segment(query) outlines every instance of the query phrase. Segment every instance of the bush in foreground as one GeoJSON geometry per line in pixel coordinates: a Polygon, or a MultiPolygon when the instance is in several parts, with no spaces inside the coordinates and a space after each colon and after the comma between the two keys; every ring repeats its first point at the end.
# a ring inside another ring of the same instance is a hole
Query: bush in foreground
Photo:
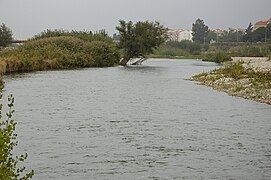
{"type": "Polygon", "coordinates": [[[26,171],[26,167],[22,166],[23,167],[18,167],[18,163],[22,163],[27,158],[27,154],[18,156],[14,156],[13,151],[13,149],[19,144],[16,140],[17,136],[18,135],[14,133],[16,125],[16,121],[12,120],[12,115],[14,112],[13,108],[14,104],[14,98],[11,94],[8,98],[9,104],[8,102],[9,112],[5,115],[7,115],[7,120],[2,120],[2,112],[1,114],[2,107],[2,103],[0,106],[0,160],[0,179],[3,180],[16,180],[21,179],[25,180],[33,178],[34,172],[32,169],[29,173],[25,172],[26,171]]]}

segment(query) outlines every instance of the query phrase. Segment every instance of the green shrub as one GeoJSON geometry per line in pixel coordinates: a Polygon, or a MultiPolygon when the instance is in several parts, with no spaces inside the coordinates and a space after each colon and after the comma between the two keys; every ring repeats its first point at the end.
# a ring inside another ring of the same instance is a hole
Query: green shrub
{"type": "Polygon", "coordinates": [[[259,45],[254,44],[256,45],[251,45],[235,47],[233,47],[228,51],[233,55],[231,56],[244,57],[263,57],[271,55],[271,45],[269,44],[257,44],[259,45]]]}
{"type": "Polygon", "coordinates": [[[108,36],[108,34],[103,30],[94,33],[91,31],[69,31],[61,29],[57,29],[53,30],[47,29],[47,30],[36,35],[32,38],[32,40],[43,39],[43,38],[54,37],[66,36],[78,38],[82,40],[91,42],[94,41],[101,41],[109,43],[113,43],[113,39],[112,38],[108,36]]]}
{"type": "Polygon", "coordinates": [[[169,41],[166,43],[166,47],[169,49],[180,49],[194,55],[197,54],[199,54],[201,50],[201,45],[198,43],[187,40],[183,40],[179,42],[177,41],[169,41]]]}
{"type": "Polygon", "coordinates": [[[168,55],[168,57],[183,56],[187,56],[190,54],[186,51],[181,49],[175,48],[161,47],[154,51],[154,54],[163,56],[167,57],[168,55]]]}
{"type": "Polygon", "coordinates": [[[71,37],[59,36],[61,37],[57,37],[45,38],[31,41],[21,46],[17,49],[17,53],[15,55],[21,62],[22,70],[28,70],[30,67],[30,70],[38,70],[52,67],[55,69],[66,69],[73,68],[86,67],[93,66],[94,62],[91,56],[86,55],[85,50],[86,42],[77,38],[71,37]],[[51,61],[51,64],[47,63],[51,61]]]}
{"type": "Polygon", "coordinates": [[[13,50],[11,50],[0,53],[0,62],[6,62],[6,71],[10,72],[17,71],[32,71],[36,70],[59,69],[69,69],[73,68],[94,67],[99,67],[112,66],[118,63],[119,59],[119,53],[114,44],[110,44],[105,42],[99,41],[93,41],[91,42],[82,40],[78,38],[69,36],[61,36],[57,37],[52,37],[39,39],[30,41],[24,44],[13,50]]]}
{"type": "Polygon", "coordinates": [[[94,60],[94,65],[98,67],[104,67],[113,66],[113,65],[118,63],[120,58],[120,57],[119,53],[115,47],[109,46],[105,43],[100,41],[92,41],[87,49],[89,52],[89,53],[94,60]]]}
{"type": "Polygon", "coordinates": [[[201,45],[197,43],[189,41],[190,40],[184,40],[179,42],[177,41],[169,41],[167,42],[162,46],[154,51],[154,55],[153,53],[152,57],[158,56],[159,57],[166,57],[170,58],[179,57],[188,57],[192,55],[199,55],[201,51],[201,45]]]}
{"type": "Polygon", "coordinates": [[[203,59],[203,61],[209,61],[213,62],[220,63],[228,61],[231,61],[231,56],[228,54],[224,52],[220,51],[215,53],[210,53],[206,55],[205,56],[203,59]]]}
{"type": "Polygon", "coordinates": [[[0,25],[0,48],[1,46],[5,47],[11,44],[12,38],[13,40],[12,36],[12,32],[10,28],[8,27],[3,23],[1,24],[0,25]]]}
{"type": "Polygon", "coordinates": [[[12,116],[14,112],[13,108],[14,104],[14,98],[11,94],[8,98],[8,102],[9,112],[5,115],[7,115],[7,120],[2,120],[2,103],[0,106],[0,160],[0,179],[3,180],[11,180],[23,179],[25,180],[33,178],[34,172],[32,169],[29,173],[25,172],[26,171],[26,167],[18,167],[18,163],[22,163],[27,158],[27,154],[18,156],[14,156],[13,153],[14,148],[18,145],[18,141],[16,141],[17,136],[18,135],[13,132],[15,131],[16,123],[12,118],[12,116]]]}
{"type": "Polygon", "coordinates": [[[235,79],[239,79],[243,77],[243,76],[247,76],[247,70],[243,67],[241,63],[232,63],[225,66],[225,67],[218,70],[217,72],[224,75],[224,76],[235,79]]]}

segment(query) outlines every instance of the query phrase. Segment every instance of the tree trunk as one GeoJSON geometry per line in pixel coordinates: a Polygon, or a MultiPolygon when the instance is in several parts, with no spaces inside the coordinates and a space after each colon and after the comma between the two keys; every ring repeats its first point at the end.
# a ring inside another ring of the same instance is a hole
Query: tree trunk
{"type": "Polygon", "coordinates": [[[119,65],[126,66],[129,60],[130,59],[124,58],[122,58],[119,63],[119,65]]]}

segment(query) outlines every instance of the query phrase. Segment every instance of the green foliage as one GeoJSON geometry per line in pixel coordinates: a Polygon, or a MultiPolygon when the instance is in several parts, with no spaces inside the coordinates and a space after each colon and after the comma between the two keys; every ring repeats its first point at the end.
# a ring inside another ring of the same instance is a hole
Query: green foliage
{"type": "Polygon", "coordinates": [[[22,163],[27,158],[27,154],[22,155],[14,157],[13,152],[14,148],[18,145],[18,141],[16,141],[17,136],[18,135],[14,133],[16,127],[16,123],[12,118],[14,112],[13,108],[14,104],[14,98],[11,94],[8,98],[8,106],[9,110],[6,114],[7,118],[7,120],[2,120],[2,104],[0,104],[0,120],[1,118],[0,125],[0,179],[3,180],[9,180],[13,179],[14,180],[21,179],[25,180],[33,178],[34,172],[32,169],[29,173],[25,172],[26,171],[26,167],[22,166],[23,167],[18,167],[18,163],[22,163]]]}
{"type": "Polygon", "coordinates": [[[0,26],[0,46],[4,46],[5,47],[9,45],[9,43],[10,45],[13,38],[12,37],[12,33],[11,29],[7,27],[3,22],[0,26]]]}
{"type": "Polygon", "coordinates": [[[200,43],[201,44],[205,43],[209,32],[209,30],[208,26],[206,26],[203,20],[199,19],[197,19],[195,23],[192,24],[192,29],[193,41],[196,42],[200,43]]]}
{"type": "Polygon", "coordinates": [[[187,40],[184,40],[179,42],[177,41],[170,41],[166,42],[166,47],[170,47],[178,49],[181,49],[188,52],[190,54],[194,54],[192,55],[199,54],[201,50],[201,45],[198,43],[187,40]]]}
{"type": "Polygon", "coordinates": [[[105,31],[106,30],[101,30],[97,32],[93,33],[92,31],[74,31],[76,30],[69,31],[61,29],[57,29],[53,30],[47,29],[46,31],[42,32],[37,35],[36,35],[31,39],[34,40],[41,39],[51,37],[69,36],[78,38],[85,41],[91,41],[89,42],[96,41],[101,41],[109,43],[113,43],[113,39],[110,37],[108,35],[105,31]]]}
{"type": "Polygon", "coordinates": [[[220,51],[219,52],[207,54],[203,59],[203,61],[209,61],[213,62],[220,63],[228,61],[231,61],[231,56],[228,54],[224,52],[220,51]]]}
{"type": "Polygon", "coordinates": [[[247,35],[248,34],[252,33],[253,29],[253,26],[251,22],[250,21],[249,25],[245,31],[247,35]]]}
{"type": "Polygon", "coordinates": [[[229,50],[229,54],[230,52],[232,56],[245,57],[265,57],[271,55],[271,44],[256,44],[254,45],[248,45],[233,47],[229,50]]]}
{"type": "Polygon", "coordinates": [[[228,31],[221,37],[219,39],[220,42],[242,42],[243,40],[244,32],[240,31],[228,30],[230,31],[228,31]]]}
{"type": "Polygon", "coordinates": [[[271,104],[270,94],[269,91],[271,88],[271,71],[255,71],[249,68],[245,67],[242,63],[238,62],[239,63],[228,63],[225,67],[218,69],[212,71],[207,73],[203,73],[192,77],[192,79],[200,82],[205,85],[213,87],[216,89],[224,91],[231,95],[235,95],[265,103],[271,104]]]}
{"type": "Polygon", "coordinates": [[[153,52],[153,50],[158,48],[159,46],[165,42],[166,38],[166,28],[165,28],[158,22],[148,22],[150,21],[140,22],[140,21],[135,24],[134,25],[131,21],[127,22],[126,23],[123,19],[119,21],[120,25],[115,28],[119,31],[120,39],[119,47],[124,50],[124,59],[128,60],[135,57],[144,56],[153,52]]]}
{"type": "Polygon", "coordinates": [[[269,23],[266,28],[266,33],[265,31],[266,34],[266,38],[268,39],[265,39],[269,42],[271,42],[271,23],[269,23]]]}
{"type": "Polygon", "coordinates": [[[266,28],[262,27],[259,28],[252,32],[251,36],[252,42],[265,42],[265,34],[266,28]]]}
{"type": "Polygon", "coordinates": [[[222,78],[232,78],[235,80],[237,80],[245,78],[250,79],[254,85],[258,83],[263,83],[269,87],[267,88],[271,88],[271,73],[269,72],[256,72],[251,69],[245,69],[241,62],[236,62],[238,63],[231,63],[227,64],[222,68],[214,70],[208,73],[202,73],[198,75],[193,76],[193,79],[203,81],[205,80],[214,82],[215,81],[222,78]]]}
{"type": "Polygon", "coordinates": [[[59,69],[69,69],[73,68],[94,67],[98,67],[111,66],[115,64],[119,61],[119,54],[117,49],[113,44],[109,44],[105,42],[99,41],[93,41],[91,42],[82,40],[78,38],[69,36],[58,36],[60,37],[39,38],[36,40],[32,40],[20,46],[16,49],[1,53],[0,56],[6,63],[6,71],[10,72],[15,71],[32,71],[36,70],[59,69]]]}
{"type": "Polygon", "coordinates": [[[242,65],[243,64],[239,62],[237,63],[231,63],[227,65],[223,68],[216,70],[212,73],[217,74],[223,75],[223,77],[225,77],[232,78],[236,80],[244,78],[247,78],[253,80],[254,85],[258,83],[263,83],[270,88],[271,88],[271,72],[256,72],[251,69],[247,69],[242,65]]]}
{"type": "Polygon", "coordinates": [[[211,41],[215,41],[217,43],[218,40],[221,40],[218,38],[218,34],[214,33],[216,32],[210,31],[209,32],[206,38],[206,42],[211,43],[211,41]]]}
{"type": "Polygon", "coordinates": [[[163,57],[168,57],[168,58],[180,56],[186,56],[191,55],[186,51],[178,48],[168,47],[162,46],[164,47],[159,48],[156,50],[154,52],[155,55],[159,55],[163,57]]]}
{"type": "Polygon", "coordinates": [[[252,34],[253,26],[251,22],[250,21],[249,25],[245,31],[245,34],[243,38],[244,42],[252,42],[252,34]]]}
{"type": "Polygon", "coordinates": [[[241,63],[235,63],[227,65],[223,68],[219,69],[216,73],[222,74],[226,77],[236,79],[236,80],[241,78],[246,75],[246,70],[242,65],[241,63]]]}
{"type": "Polygon", "coordinates": [[[271,41],[271,23],[268,24],[267,27],[263,27],[257,28],[257,29],[253,31],[253,27],[250,22],[248,29],[247,27],[246,32],[243,38],[244,42],[260,42],[271,41]]]}
{"type": "Polygon", "coordinates": [[[210,44],[204,44],[203,43],[202,48],[203,53],[204,51],[208,51],[210,46],[208,45],[210,44]]]}
{"type": "Polygon", "coordinates": [[[207,44],[198,46],[195,42],[191,43],[192,47],[185,43],[181,42],[173,41],[174,42],[169,41],[164,45],[157,49],[152,56],[153,57],[175,58],[177,57],[189,57],[195,55],[200,55],[196,58],[202,59],[206,61],[211,61],[219,63],[226,61],[230,61],[231,59],[230,57],[271,57],[271,44],[265,43],[236,43],[238,42],[232,43],[228,42],[211,44],[207,44]],[[195,44],[195,48],[193,47],[195,44]]]}
{"type": "Polygon", "coordinates": [[[159,56],[157,57],[171,58],[190,57],[194,56],[195,55],[199,55],[201,50],[201,45],[197,43],[192,42],[187,40],[184,40],[180,42],[176,41],[169,41],[167,42],[156,50],[154,52],[152,56],[152,57],[159,56]]]}
{"type": "Polygon", "coordinates": [[[217,34],[217,33],[213,31],[209,31],[206,42],[211,43],[211,42],[220,43],[225,43],[242,42],[243,40],[244,32],[240,30],[237,30],[229,28],[229,30],[224,30],[223,33],[217,34]]]}
{"type": "Polygon", "coordinates": [[[110,46],[107,44],[103,42],[99,41],[92,41],[88,47],[88,50],[91,57],[93,57],[94,61],[94,65],[98,67],[105,67],[112,66],[118,63],[120,58],[119,53],[115,47],[114,46],[110,46]]]}

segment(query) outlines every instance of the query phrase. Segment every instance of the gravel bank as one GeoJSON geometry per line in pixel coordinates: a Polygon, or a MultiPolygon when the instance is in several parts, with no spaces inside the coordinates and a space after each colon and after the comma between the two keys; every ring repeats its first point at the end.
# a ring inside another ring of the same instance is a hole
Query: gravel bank
{"type": "Polygon", "coordinates": [[[250,68],[251,69],[257,72],[259,71],[262,72],[270,72],[271,70],[271,59],[270,61],[268,57],[232,57],[233,62],[242,62],[244,63],[243,66],[248,69],[250,68]]]}
{"type": "Polygon", "coordinates": [[[192,77],[191,80],[197,81],[201,84],[211,87],[219,91],[223,91],[233,96],[237,96],[256,101],[263,103],[270,104],[271,106],[271,62],[268,58],[248,57],[234,57],[232,62],[230,66],[228,65],[221,69],[212,71],[208,73],[204,73],[192,77]],[[241,61],[241,65],[235,64],[241,61]]]}

